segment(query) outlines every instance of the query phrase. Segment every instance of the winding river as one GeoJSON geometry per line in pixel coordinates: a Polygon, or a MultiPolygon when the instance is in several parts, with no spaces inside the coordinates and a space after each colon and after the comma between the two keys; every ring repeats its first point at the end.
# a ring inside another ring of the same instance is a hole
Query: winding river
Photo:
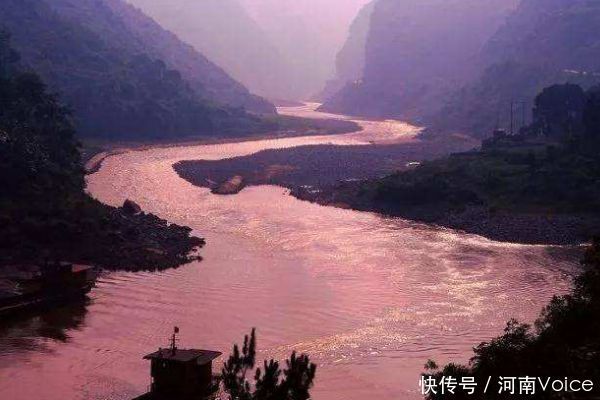
{"type": "MultiPolygon", "coordinates": [[[[105,203],[119,206],[127,197],[139,203],[143,208],[173,222],[189,226],[207,239],[203,261],[159,273],[110,273],[101,277],[88,306],[49,313],[0,329],[0,398],[13,400],[128,399],[145,391],[149,383],[149,367],[141,356],[165,345],[174,325],[181,327],[180,345],[227,351],[253,327],[257,327],[260,357],[285,358],[293,349],[308,353],[318,365],[317,382],[313,392],[315,400],[420,399],[418,381],[424,364],[430,357],[439,362],[469,360],[473,345],[499,334],[510,317],[532,321],[552,295],[568,291],[578,256],[568,249],[498,243],[475,236],[373,214],[320,206],[296,200],[283,188],[270,186],[251,187],[232,197],[218,197],[179,178],[171,167],[176,161],[199,159],[213,160],[251,154],[260,150],[313,144],[366,145],[375,142],[412,140],[418,129],[396,121],[357,121],[365,130],[345,135],[258,140],[235,143],[158,148],[115,155],[105,159],[100,170],[88,178],[88,192],[105,203]]],[[[309,106],[281,109],[285,114],[327,118],[309,106]]]]}

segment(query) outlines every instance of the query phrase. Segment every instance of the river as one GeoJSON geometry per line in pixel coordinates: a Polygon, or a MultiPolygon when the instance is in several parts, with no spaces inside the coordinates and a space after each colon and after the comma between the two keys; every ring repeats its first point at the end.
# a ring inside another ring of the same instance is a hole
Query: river
{"type": "MultiPolygon", "coordinates": [[[[234,143],[155,148],[109,156],[96,173],[88,177],[88,192],[107,204],[119,205],[129,197],[145,210],[177,223],[189,226],[207,239],[202,261],[159,273],[107,273],[101,277],[87,307],[69,307],[0,328],[0,398],[13,400],[128,399],[145,391],[149,383],[149,366],[142,356],[166,344],[174,325],[181,327],[180,346],[220,350],[225,353],[253,327],[257,327],[259,357],[285,358],[293,349],[308,353],[318,365],[317,380],[313,393],[315,400],[420,399],[418,381],[423,365],[430,357],[439,362],[469,360],[474,345],[501,333],[506,321],[513,317],[531,322],[552,295],[568,291],[577,256],[569,249],[497,243],[480,237],[373,214],[316,205],[294,199],[284,188],[269,186],[249,187],[236,196],[218,197],[179,178],[171,167],[176,161],[200,159],[212,160],[251,154],[260,150],[313,144],[366,145],[375,142],[411,140],[418,129],[396,121],[357,121],[365,130],[345,135],[258,140],[234,143]]],[[[325,118],[310,106],[282,109],[282,113],[325,118]]]]}

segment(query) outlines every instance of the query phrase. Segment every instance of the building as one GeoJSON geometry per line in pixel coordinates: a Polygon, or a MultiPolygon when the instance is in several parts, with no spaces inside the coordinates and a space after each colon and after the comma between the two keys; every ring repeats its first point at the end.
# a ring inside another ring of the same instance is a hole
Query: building
{"type": "Polygon", "coordinates": [[[179,328],[175,328],[171,341],[170,348],[159,350],[144,357],[144,359],[151,361],[151,375],[152,381],[149,392],[136,400],[146,400],[163,399],[176,400],[201,399],[207,397],[216,390],[217,383],[213,376],[212,362],[223,354],[221,352],[209,350],[187,349],[177,349],[176,344],[176,336],[179,328]]]}

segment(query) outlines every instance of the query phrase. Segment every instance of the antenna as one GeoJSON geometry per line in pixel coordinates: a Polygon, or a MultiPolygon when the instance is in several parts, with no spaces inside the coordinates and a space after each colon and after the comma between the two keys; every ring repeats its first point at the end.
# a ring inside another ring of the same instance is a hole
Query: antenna
{"type": "Polygon", "coordinates": [[[496,131],[499,130],[500,126],[500,113],[497,108],[496,113],[496,122],[495,129],[496,131]]]}
{"type": "Polygon", "coordinates": [[[527,103],[526,101],[522,101],[521,103],[522,109],[521,108],[522,114],[522,128],[525,128],[526,124],[526,107],[527,103]]]}
{"type": "Polygon", "coordinates": [[[515,101],[511,100],[510,107],[510,134],[513,135],[514,131],[514,102],[515,101]]]}
{"type": "Polygon", "coordinates": [[[170,348],[172,355],[175,355],[177,348],[176,343],[178,339],[176,337],[179,332],[179,328],[176,326],[175,325],[174,330],[171,339],[170,348]]]}

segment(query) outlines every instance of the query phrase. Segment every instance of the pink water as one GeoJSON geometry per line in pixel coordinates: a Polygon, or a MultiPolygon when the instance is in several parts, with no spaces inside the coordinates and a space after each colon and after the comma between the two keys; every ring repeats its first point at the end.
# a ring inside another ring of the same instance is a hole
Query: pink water
{"type": "MultiPolygon", "coordinates": [[[[91,294],[92,302],[86,309],[64,310],[0,328],[0,398],[13,400],[128,399],[145,391],[149,382],[148,365],[140,357],[165,343],[174,325],[181,327],[181,346],[195,346],[227,352],[252,327],[257,327],[260,356],[283,358],[294,349],[309,353],[318,366],[317,383],[313,392],[315,400],[419,399],[418,378],[426,359],[467,361],[473,345],[499,334],[507,320],[514,317],[531,322],[552,295],[565,292],[576,263],[569,249],[496,243],[479,237],[372,214],[320,206],[295,200],[282,187],[251,187],[232,197],[218,197],[179,178],[170,166],[179,160],[216,159],[249,154],[265,149],[324,143],[356,145],[407,139],[417,131],[413,127],[394,121],[374,122],[358,121],[366,128],[362,132],[332,137],[311,137],[133,151],[107,158],[98,172],[87,179],[90,193],[107,204],[118,205],[129,197],[145,209],[171,221],[189,226],[208,239],[203,261],[160,273],[106,273],[91,294]]],[[[309,107],[283,110],[290,114],[323,117],[309,107]]]]}

